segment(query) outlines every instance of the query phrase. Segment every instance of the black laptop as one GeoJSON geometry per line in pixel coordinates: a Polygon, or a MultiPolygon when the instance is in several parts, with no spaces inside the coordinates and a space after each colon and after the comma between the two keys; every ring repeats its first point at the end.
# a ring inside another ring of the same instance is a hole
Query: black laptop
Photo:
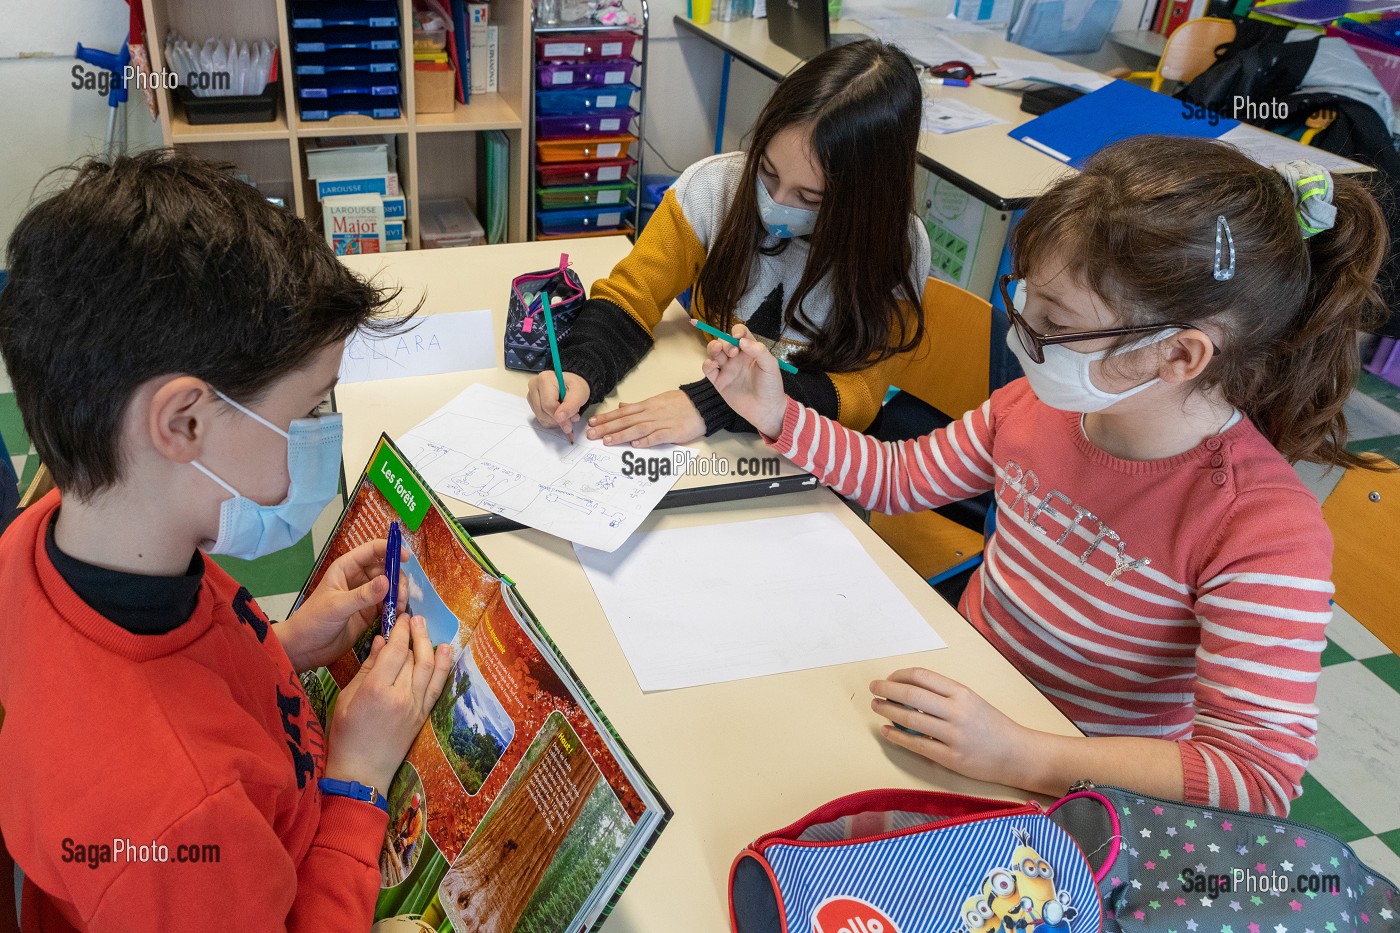
{"type": "Polygon", "coordinates": [[[770,41],[804,60],[810,59],[830,47],[872,37],[858,33],[830,33],[828,0],[768,0],[767,10],[768,32],[770,41]]]}

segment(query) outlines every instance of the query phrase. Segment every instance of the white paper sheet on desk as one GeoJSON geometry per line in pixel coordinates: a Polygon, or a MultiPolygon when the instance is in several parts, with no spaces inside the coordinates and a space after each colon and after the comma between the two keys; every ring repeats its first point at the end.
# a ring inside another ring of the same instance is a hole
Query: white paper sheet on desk
{"type": "Polygon", "coordinates": [[[642,532],[610,555],[575,547],[579,558],[643,692],[681,688],[943,648],[945,644],[844,525],[833,515],[820,513],[642,532]]]}
{"type": "Polygon", "coordinates": [[[988,63],[986,57],[949,37],[952,30],[939,29],[939,20],[925,17],[909,17],[881,10],[868,13],[853,14],[852,18],[868,27],[880,40],[900,46],[913,58],[927,65],[934,65],[956,59],[978,68],[988,63]]]}
{"type": "Polygon", "coordinates": [[[998,55],[991,75],[977,79],[979,84],[1010,90],[1022,90],[1049,84],[1071,87],[1088,93],[1107,85],[1112,79],[1095,72],[1064,69],[1051,62],[1013,58],[998,55]]]}
{"type": "Polygon", "coordinates": [[[923,103],[922,131],[943,134],[951,133],[983,126],[1008,122],[999,117],[980,109],[946,97],[926,98],[923,103]]]}
{"type": "Polygon", "coordinates": [[[695,456],[691,449],[667,445],[642,450],[605,447],[601,441],[586,439],[583,424],[576,425],[574,445],[559,431],[538,425],[525,399],[475,383],[397,440],[401,450],[432,488],[438,492],[568,540],[607,552],[619,547],[655,507],[677,479],[675,454],[695,456]],[[668,464],[667,476],[636,472],[652,459],[668,464]]]}
{"type": "Polygon", "coordinates": [[[339,381],[347,383],[491,368],[496,364],[496,344],[493,333],[493,316],[489,309],[416,316],[410,323],[410,329],[392,336],[380,336],[362,331],[355,332],[347,341],[340,369],[339,381]]]}
{"type": "Polygon", "coordinates": [[[1276,163],[1300,159],[1312,160],[1330,171],[1355,172],[1364,170],[1366,166],[1338,155],[1244,123],[1222,134],[1219,138],[1234,145],[1255,161],[1268,167],[1276,163]]]}

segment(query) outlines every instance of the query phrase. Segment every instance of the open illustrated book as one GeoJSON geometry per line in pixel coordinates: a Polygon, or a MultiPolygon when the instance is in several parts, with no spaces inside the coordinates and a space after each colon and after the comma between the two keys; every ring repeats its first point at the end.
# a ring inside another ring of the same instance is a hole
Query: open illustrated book
{"type": "MultiPolygon", "coordinates": [[[[399,594],[399,615],[424,615],[433,643],[452,643],[455,661],[448,683],[388,790],[389,822],[380,859],[382,886],[375,919],[414,913],[444,933],[448,931],[585,931],[597,928],[672,814],[515,589],[452,519],[388,438],[382,437],[364,473],[350,491],[346,508],[297,602],[318,584],[328,564],[362,542],[387,536],[390,521],[399,519],[410,558],[401,565],[409,583],[399,594]]],[[[345,657],[301,677],[318,716],[326,723],[340,689],[354,677],[380,625],[376,622],[345,657]]]]}

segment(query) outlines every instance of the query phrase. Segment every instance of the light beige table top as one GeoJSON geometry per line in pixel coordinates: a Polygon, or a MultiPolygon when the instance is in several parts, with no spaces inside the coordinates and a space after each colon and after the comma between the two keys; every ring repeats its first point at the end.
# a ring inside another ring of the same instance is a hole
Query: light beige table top
{"type": "MultiPolygon", "coordinates": [[[[832,514],[854,533],[871,556],[948,645],[946,649],[705,686],[643,694],[568,542],[531,530],[483,536],[476,540],[497,566],[511,577],[675,814],[603,928],[610,933],[728,931],[727,878],[733,856],[760,834],[784,826],[821,804],[852,791],[907,786],[1024,801],[1026,792],[963,778],[887,742],[879,734],[880,719],[870,710],[869,682],[904,666],[924,666],[972,686],[994,705],[1029,727],[1072,736],[1079,733],[1056,709],[829,490],[817,489],[794,495],[656,512],[642,526],[642,531],[820,512],[832,514]]],[[[722,592],[725,571],[720,557],[713,572],[717,594],[722,592]]]]}
{"type": "MultiPolygon", "coordinates": [[[[343,455],[347,477],[355,477],[368,460],[382,431],[395,440],[466,388],[476,382],[523,397],[530,374],[503,368],[503,335],[512,279],[517,275],[556,266],[561,252],[567,253],[586,290],[629,253],[632,244],[623,236],[554,241],[397,252],[341,257],[348,267],[383,283],[402,285],[399,306],[411,307],[423,299],[422,314],[489,309],[494,314],[493,339],[497,368],[340,385],[335,392],[336,407],[344,416],[343,455]]],[[[619,401],[637,401],[701,378],[704,344],[678,304],[672,304],[655,330],[655,346],[610,397],[587,412],[610,410],[619,401]]],[[[734,467],[740,458],[775,456],[756,436],[722,433],[687,444],[702,456],[717,454],[734,467]]],[[[720,485],[753,479],[733,472],[727,476],[686,474],[677,482],[677,489],[720,485]]],[[[480,509],[444,495],[445,504],[457,516],[480,514],[480,509]]],[[[782,458],[780,476],[794,476],[803,473],[782,458]]]]}
{"type": "MultiPolygon", "coordinates": [[[[987,203],[1001,209],[1022,207],[1060,178],[1075,172],[1070,167],[1008,136],[1008,131],[1034,118],[1020,109],[1021,92],[995,89],[975,84],[968,88],[925,86],[927,97],[944,96],[988,112],[1008,122],[947,134],[921,133],[918,153],[927,167],[987,203]]],[[[746,19],[697,25],[678,16],[675,23],[730,53],[777,81],[801,63],[797,56],[768,41],[767,20],[746,19]]],[[[949,38],[995,61],[998,54],[1025,60],[1049,61],[1068,71],[1090,71],[1070,62],[1010,43],[991,31],[949,34],[949,38]]],[[[855,19],[847,17],[832,25],[835,32],[857,33],[869,31],[855,19]]]]}

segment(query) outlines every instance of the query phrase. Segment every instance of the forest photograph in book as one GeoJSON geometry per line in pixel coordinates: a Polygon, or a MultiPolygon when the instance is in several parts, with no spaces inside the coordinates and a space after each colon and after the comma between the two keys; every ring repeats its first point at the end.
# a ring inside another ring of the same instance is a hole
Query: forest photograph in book
{"type": "MultiPolygon", "coordinates": [[[[388,791],[389,821],[380,858],[382,888],[375,918],[415,914],[443,933],[534,931],[544,933],[594,929],[604,916],[670,814],[512,587],[440,507],[387,439],[382,439],[302,593],[313,590],[330,562],[363,542],[386,536],[390,521],[400,520],[409,557],[402,564],[408,587],[400,595],[400,616],[423,615],[434,643],[450,642],[455,657],[448,682],[388,791]]],[[[302,677],[318,715],[326,722],[339,692],[355,676],[379,626],[375,623],[344,657],[302,677]]]]}

